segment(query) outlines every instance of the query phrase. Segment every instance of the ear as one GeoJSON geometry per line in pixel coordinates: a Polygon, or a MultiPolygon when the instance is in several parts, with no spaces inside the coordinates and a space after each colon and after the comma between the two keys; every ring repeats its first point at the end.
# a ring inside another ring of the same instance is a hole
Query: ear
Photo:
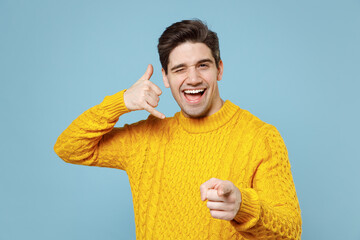
{"type": "Polygon", "coordinates": [[[164,69],[162,67],[162,73],[164,86],[167,88],[169,88],[170,87],[168,79],[164,69]]]}
{"type": "Polygon", "coordinates": [[[219,82],[222,78],[223,72],[223,63],[221,59],[219,62],[218,72],[217,79],[219,82]]]}

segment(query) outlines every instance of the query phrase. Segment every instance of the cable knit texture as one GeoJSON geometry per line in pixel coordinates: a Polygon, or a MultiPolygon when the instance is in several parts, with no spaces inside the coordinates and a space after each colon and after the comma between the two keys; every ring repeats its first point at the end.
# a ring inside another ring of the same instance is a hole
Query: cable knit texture
{"type": "Polygon", "coordinates": [[[273,126],[263,122],[250,113],[227,101],[219,111],[211,116],[200,119],[187,118],[180,112],[169,118],[161,120],[151,116],[146,120],[119,128],[113,128],[121,114],[129,112],[124,103],[123,90],[111,96],[107,96],[102,103],[88,110],[78,117],[59,137],[54,148],[56,153],[65,161],[69,163],[122,169],[126,171],[129,178],[133,199],[137,239],[300,239],[301,231],[301,218],[299,205],[292,177],[287,151],[279,132],[273,126]],[[241,206],[234,220],[229,221],[216,219],[212,217],[206,205],[200,198],[200,185],[212,177],[231,181],[241,191],[242,199],[241,206]]]}

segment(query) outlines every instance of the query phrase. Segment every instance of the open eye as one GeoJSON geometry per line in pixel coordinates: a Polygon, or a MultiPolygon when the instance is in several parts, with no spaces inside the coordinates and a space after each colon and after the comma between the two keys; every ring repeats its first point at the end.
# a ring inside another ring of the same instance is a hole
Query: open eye
{"type": "Polygon", "coordinates": [[[199,65],[200,66],[198,67],[203,69],[208,67],[208,64],[204,63],[203,63],[199,65]]]}

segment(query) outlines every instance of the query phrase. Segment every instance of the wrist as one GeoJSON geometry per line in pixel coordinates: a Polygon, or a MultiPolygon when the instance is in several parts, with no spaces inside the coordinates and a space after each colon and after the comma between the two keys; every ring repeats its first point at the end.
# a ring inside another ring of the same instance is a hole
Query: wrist
{"type": "Polygon", "coordinates": [[[126,91],[126,89],[123,90],[110,96],[106,96],[103,101],[100,105],[104,108],[105,113],[110,120],[117,120],[121,115],[130,111],[125,104],[124,99],[124,94],[126,91]]]}
{"type": "Polygon", "coordinates": [[[238,212],[233,220],[237,222],[239,224],[243,226],[243,228],[249,228],[255,225],[259,219],[260,217],[260,205],[257,192],[253,189],[249,188],[246,188],[241,190],[241,198],[242,198],[239,210],[238,212]]]}

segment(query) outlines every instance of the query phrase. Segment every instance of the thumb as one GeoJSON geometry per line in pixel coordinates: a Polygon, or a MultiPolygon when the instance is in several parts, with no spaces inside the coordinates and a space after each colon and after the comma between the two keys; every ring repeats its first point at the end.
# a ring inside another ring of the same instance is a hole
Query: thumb
{"type": "Polygon", "coordinates": [[[147,67],[146,71],[142,77],[139,79],[144,80],[150,80],[151,77],[153,73],[153,67],[150,63],[147,67]]]}
{"type": "Polygon", "coordinates": [[[224,181],[220,183],[218,188],[217,190],[218,196],[225,196],[229,195],[232,191],[232,186],[226,181],[224,181]]]}

